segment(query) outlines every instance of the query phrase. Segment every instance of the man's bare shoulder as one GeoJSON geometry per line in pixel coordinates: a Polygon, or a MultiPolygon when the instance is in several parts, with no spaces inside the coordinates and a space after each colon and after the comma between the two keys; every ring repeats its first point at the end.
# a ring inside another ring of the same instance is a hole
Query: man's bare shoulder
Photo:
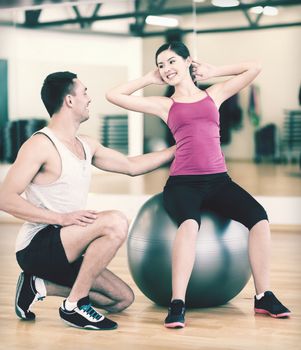
{"type": "Polygon", "coordinates": [[[52,146],[53,148],[53,144],[49,137],[42,133],[37,133],[33,135],[24,143],[27,143],[29,147],[35,146],[33,147],[35,147],[39,146],[44,148],[45,146],[46,148],[52,146]]]}
{"type": "Polygon", "coordinates": [[[19,153],[21,152],[23,155],[38,156],[40,155],[42,158],[50,152],[52,151],[50,150],[55,150],[51,141],[47,136],[41,133],[37,133],[24,142],[21,148],[19,153]]]}

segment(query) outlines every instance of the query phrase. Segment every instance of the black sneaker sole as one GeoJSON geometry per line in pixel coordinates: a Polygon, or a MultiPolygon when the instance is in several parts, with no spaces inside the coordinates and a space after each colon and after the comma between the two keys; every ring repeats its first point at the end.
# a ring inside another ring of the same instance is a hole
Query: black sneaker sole
{"type": "Polygon", "coordinates": [[[85,327],[79,326],[77,325],[65,320],[62,318],[61,318],[63,322],[70,326],[80,329],[93,330],[107,331],[116,329],[118,328],[118,325],[115,326],[111,328],[101,328],[95,327],[91,325],[83,326],[85,327]]]}

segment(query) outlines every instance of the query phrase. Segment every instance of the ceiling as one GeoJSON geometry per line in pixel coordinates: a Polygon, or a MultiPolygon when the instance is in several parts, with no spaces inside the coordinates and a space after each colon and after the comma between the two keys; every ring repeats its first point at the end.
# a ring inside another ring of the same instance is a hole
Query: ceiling
{"type": "Polygon", "coordinates": [[[161,26],[157,27],[146,24],[145,20],[148,15],[161,15],[174,17],[178,19],[180,24],[177,28],[169,29],[169,31],[176,31],[184,35],[191,32],[204,33],[229,32],[248,30],[256,30],[281,27],[301,26],[301,0],[240,0],[240,5],[235,7],[219,7],[213,6],[210,0],[204,0],[198,3],[191,0],[105,0],[101,1],[85,0],[78,1],[50,0],[0,0],[0,25],[11,25],[21,27],[38,29],[43,28],[53,28],[63,30],[89,32],[113,35],[144,37],[161,36],[166,34],[166,28],[161,26]],[[275,6],[279,11],[279,15],[271,17],[260,14],[253,14],[250,9],[255,6],[275,6]]]}

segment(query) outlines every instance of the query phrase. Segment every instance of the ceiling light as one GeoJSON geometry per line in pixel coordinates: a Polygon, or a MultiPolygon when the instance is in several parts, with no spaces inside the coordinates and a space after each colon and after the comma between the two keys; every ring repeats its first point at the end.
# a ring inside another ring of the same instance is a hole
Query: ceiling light
{"type": "Polygon", "coordinates": [[[207,1],[205,0],[192,0],[196,3],[201,3],[207,1]]]}
{"type": "Polygon", "coordinates": [[[263,11],[263,7],[261,6],[254,6],[256,7],[252,7],[250,10],[251,13],[257,14],[261,14],[263,11]]]}
{"type": "Polygon", "coordinates": [[[237,0],[213,0],[211,1],[212,5],[220,7],[232,7],[239,6],[240,2],[237,0]]]}
{"type": "Polygon", "coordinates": [[[274,16],[278,15],[278,9],[275,7],[269,6],[265,6],[263,10],[263,14],[269,16],[274,16]]]}
{"type": "Polygon", "coordinates": [[[168,27],[177,27],[179,23],[178,19],[170,17],[154,16],[150,16],[147,16],[145,22],[150,25],[154,25],[168,27]]]}

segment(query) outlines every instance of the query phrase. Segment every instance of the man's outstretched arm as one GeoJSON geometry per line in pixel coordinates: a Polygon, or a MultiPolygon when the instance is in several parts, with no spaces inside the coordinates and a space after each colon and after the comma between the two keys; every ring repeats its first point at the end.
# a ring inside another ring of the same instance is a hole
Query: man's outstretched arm
{"type": "Polygon", "coordinates": [[[131,176],[135,176],[150,172],[158,168],[164,164],[170,161],[174,158],[175,146],[170,147],[163,150],[136,156],[127,156],[119,152],[109,148],[103,146],[94,140],[90,139],[86,139],[89,143],[91,147],[93,156],[92,161],[93,165],[100,169],[113,172],[126,174],[131,176]]]}

